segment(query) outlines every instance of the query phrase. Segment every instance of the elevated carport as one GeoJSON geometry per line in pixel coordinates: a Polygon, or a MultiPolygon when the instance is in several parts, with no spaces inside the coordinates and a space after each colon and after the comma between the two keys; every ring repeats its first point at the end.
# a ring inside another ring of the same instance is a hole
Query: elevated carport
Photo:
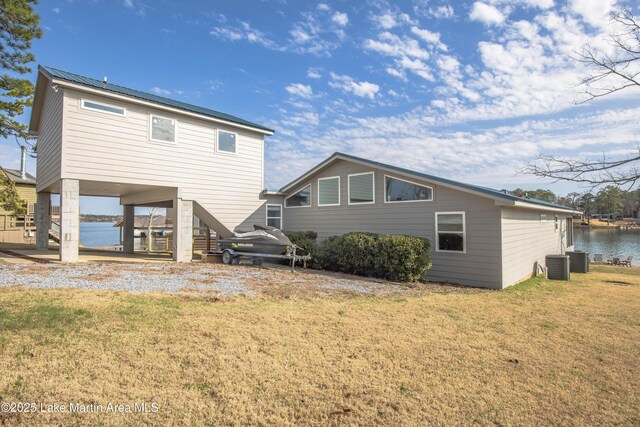
{"type": "MultiPolygon", "coordinates": [[[[51,223],[51,194],[60,194],[60,231],[59,259],[63,262],[75,262],[79,261],[80,213],[80,196],[92,196],[119,197],[123,210],[124,225],[123,230],[123,252],[134,253],[134,233],[135,207],[150,207],[169,208],[173,214],[173,260],[187,262],[192,260],[194,201],[182,199],[180,188],[127,183],[69,179],[64,178],[43,189],[39,189],[37,194],[36,217],[36,249],[43,250],[48,248],[51,223]]],[[[209,218],[199,218],[216,231],[224,235],[228,230],[217,221],[213,221],[209,218]]]]}

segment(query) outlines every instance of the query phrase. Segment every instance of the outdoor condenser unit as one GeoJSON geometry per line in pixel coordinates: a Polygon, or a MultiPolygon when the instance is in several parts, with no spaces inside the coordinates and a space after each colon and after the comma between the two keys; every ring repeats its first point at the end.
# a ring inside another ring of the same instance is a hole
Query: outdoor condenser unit
{"type": "Polygon", "coordinates": [[[570,259],[570,272],[581,273],[585,273],[589,272],[589,253],[581,251],[567,251],[566,253],[570,259]]]}
{"type": "Polygon", "coordinates": [[[555,280],[563,280],[570,281],[570,259],[568,255],[547,255],[546,258],[547,275],[548,279],[555,280]]]}

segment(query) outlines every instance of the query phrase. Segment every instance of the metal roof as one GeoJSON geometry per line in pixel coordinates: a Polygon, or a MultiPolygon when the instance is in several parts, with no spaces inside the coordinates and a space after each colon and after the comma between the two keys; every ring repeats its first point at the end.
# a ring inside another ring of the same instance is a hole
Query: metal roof
{"type": "Polygon", "coordinates": [[[28,173],[26,175],[26,179],[21,178],[21,174],[20,170],[2,168],[9,180],[17,184],[25,184],[36,185],[36,178],[32,175],[28,173]]]}
{"type": "Polygon", "coordinates": [[[370,160],[339,152],[336,152],[328,158],[301,176],[292,181],[280,189],[281,193],[287,191],[291,186],[304,179],[326,165],[337,159],[349,160],[367,164],[371,166],[425,179],[430,181],[481,193],[489,196],[513,201],[526,203],[564,210],[575,211],[573,208],[541,200],[515,196],[495,189],[464,183],[423,173],[379,162],[370,160]]]}
{"type": "Polygon", "coordinates": [[[194,113],[251,127],[272,133],[274,133],[274,130],[252,122],[224,113],[156,95],[128,88],[110,83],[106,83],[102,81],[46,66],[39,66],[39,70],[41,70],[51,77],[77,84],[122,95],[128,96],[194,113]]]}

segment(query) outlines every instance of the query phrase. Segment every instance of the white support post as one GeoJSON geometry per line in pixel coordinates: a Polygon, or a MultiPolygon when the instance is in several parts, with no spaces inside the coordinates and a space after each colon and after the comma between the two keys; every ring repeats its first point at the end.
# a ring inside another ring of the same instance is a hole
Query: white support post
{"type": "Polygon", "coordinates": [[[35,216],[36,228],[36,250],[47,250],[49,241],[49,232],[51,225],[51,197],[50,193],[40,192],[37,195],[37,199],[35,216]]]}
{"type": "Polygon", "coordinates": [[[62,179],[60,187],[60,248],[59,253],[61,262],[77,262],[79,259],[79,232],[80,222],[79,217],[80,213],[79,208],[79,181],[72,179],[62,179]]]}
{"type": "Polygon", "coordinates": [[[174,214],[173,231],[173,260],[180,262],[189,262],[192,260],[193,248],[193,202],[184,200],[178,198],[173,201],[174,214]]]}
{"type": "Polygon", "coordinates": [[[123,252],[130,254],[134,253],[135,231],[135,206],[131,205],[125,205],[123,215],[123,252]]]}

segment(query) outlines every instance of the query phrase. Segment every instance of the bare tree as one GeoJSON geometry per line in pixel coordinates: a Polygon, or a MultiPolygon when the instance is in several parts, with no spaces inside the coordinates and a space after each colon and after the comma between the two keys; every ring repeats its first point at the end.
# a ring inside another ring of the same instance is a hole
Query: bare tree
{"type": "MultiPolygon", "coordinates": [[[[640,24],[629,10],[623,9],[612,12],[611,18],[618,31],[609,36],[608,41],[612,47],[612,54],[604,53],[589,45],[585,45],[574,59],[582,63],[591,70],[591,74],[579,79],[587,98],[582,103],[627,89],[640,89],[640,24]]],[[[557,181],[570,181],[584,184],[593,188],[603,185],[627,186],[630,190],[640,181],[640,145],[637,145],[632,154],[625,158],[609,158],[605,153],[598,159],[588,159],[582,160],[564,159],[559,156],[543,154],[536,161],[529,163],[523,168],[523,172],[546,178],[551,178],[557,181]]]]}

